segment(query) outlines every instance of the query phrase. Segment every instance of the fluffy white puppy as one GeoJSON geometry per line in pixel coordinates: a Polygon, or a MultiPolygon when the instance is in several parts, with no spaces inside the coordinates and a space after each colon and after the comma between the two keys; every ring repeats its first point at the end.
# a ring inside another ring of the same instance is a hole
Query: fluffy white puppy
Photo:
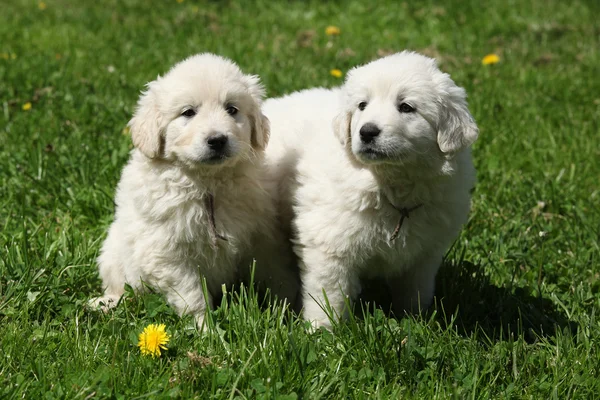
{"type": "Polygon", "coordinates": [[[116,195],[116,215],[97,259],[105,295],[92,301],[95,306],[113,307],[122,295],[125,283],[140,291],[148,286],[164,294],[169,304],[181,314],[193,314],[202,330],[205,313],[213,294],[221,292],[221,284],[232,284],[249,266],[254,256],[257,260],[256,278],[263,281],[281,298],[295,299],[298,284],[296,275],[291,267],[293,254],[278,224],[274,194],[264,163],[264,149],[269,139],[269,121],[260,111],[264,91],[257,76],[244,75],[232,61],[210,54],[198,54],[176,65],[163,77],[149,83],[129,124],[135,148],[121,178],[116,195]],[[208,297],[204,297],[202,279],[206,279],[208,297]]]}
{"type": "Polygon", "coordinates": [[[325,292],[330,306],[337,316],[344,317],[346,297],[352,300],[360,293],[360,277],[385,277],[396,310],[414,311],[429,306],[433,297],[435,276],[445,253],[467,220],[470,207],[470,192],[476,180],[469,147],[478,137],[478,129],[467,108],[465,91],[454,83],[450,76],[440,71],[434,60],[411,52],[402,52],[375,61],[350,71],[343,87],[334,90],[314,89],[267,101],[262,110],[271,121],[273,137],[267,150],[267,162],[278,169],[283,212],[293,223],[295,251],[299,258],[303,291],[304,317],[316,326],[329,327],[331,322],[323,309],[325,292]]]}

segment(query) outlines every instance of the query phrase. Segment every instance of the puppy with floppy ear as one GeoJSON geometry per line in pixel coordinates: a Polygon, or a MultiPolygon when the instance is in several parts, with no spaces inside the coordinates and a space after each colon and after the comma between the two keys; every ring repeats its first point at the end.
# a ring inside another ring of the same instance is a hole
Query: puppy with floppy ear
{"type": "Polygon", "coordinates": [[[332,126],[333,130],[335,136],[343,146],[346,146],[350,137],[350,126],[352,115],[351,113],[346,111],[342,111],[334,118],[332,126]]]}
{"type": "Polygon", "coordinates": [[[401,52],[351,70],[342,88],[332,90],[314,89],[267,101],[262,111],[270,118],[274,135],[267,151],[267,162],[287,166],[287,175],[280,178],[280,191],[293,206],[292,221],[295,249],[300,265],[305,318],[316,327],[331,327],[325,304],[330,306],[335,317],[344,317],[347,298],[354,300],[361,291],[361,278],[383,278],[389,287],[396,312],[417,311],[427,307],[432,301],[436,274],[445,253],[467,220],[470,207],[470,190],[474,187],[475,175],[469,147],[477,139],[478,131],[467,107],[465,90],[457,86],[448,75],[439,70],[434,60],[412,52],[401,52]],[[291,117],[284,114],[286,110],[295,110],[297,116],[291,117]]]}
{"type": "Polygon", "coordinates": [[[251,118],[252,126],[251,143],[254,148],[259,151],[264,151],[266,147],[269,140],[270,128],[269,121],[263,114],[257,120],[253,117],[251,118]]]}
{"type": "MultiPolygon", "coordinates": [[[[468,109],[466,101],[466,93],[463,88],[455,86],[450,86],[447,90],[447,99],[442,105],[442,110],[438,124],[438,134],[437,138],[439,147],[442,152],[449,155],[453,155],[461,150],[470,146],[475,142],[479,134],[479,130],[473,118],[468,109]]],[[[442,74],[442,78],[439,83],[441,85],[451,80],[448,74],[442,74]]]]}
{"type": "Polygon", "coordinates": [[[140,150],[143,154],[152,159],[159,158],[162,152],[164,145],[164,134],[163,117],[158,107],[156,90],[157,92],[160,79],[160,76],[156,81],[150,82],[147,86],[147,91],[143,93],[139,100],[136,111],[129,123],[133,145],[140,150]]]}
{"type": "Polygon", "coordinates": [[[137,290],[150,287],[164,294],[169,304],[181,314],[192,314],[196,319],[199,329],[203,328],[205,314],[214,294],[220,293],[222,284],[230,285],[246,272],[253,258],[257,258],[256,275],[281,298],[295,299],[298,285],[290,246],[280,228],[275,204],[264,162],[264,149],[269,139],[269,123],[260,108],[264,91],[257,77],[245,75],[229,60],[210,54],[199,54],[176,65],[163,77],[151,82],[141,96],[135,113],[129,124],[135,148],[119,182],[116,197],[116,215],[101,250],[98,262],[105,295],[91,301],[93,305],[108,308],[116,305],[127,283],[137,290]],[[206,298],[203,289],[203,279],[208,290],[206,298]]]}

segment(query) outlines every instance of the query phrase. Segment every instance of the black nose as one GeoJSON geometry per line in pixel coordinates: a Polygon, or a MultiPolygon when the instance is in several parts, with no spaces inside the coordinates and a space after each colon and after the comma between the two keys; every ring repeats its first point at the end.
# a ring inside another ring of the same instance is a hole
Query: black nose
{"type": "Polygon", "coordinates": [[[371,123],[366,123],[366,124],[362,126],[359,132],[360,134],[360,138],[363,143],[371,143],[374,139],[376,137],[380,134],[381,130],[375,124],[371,123]]]}
{"type": "Polygon", "coordinates": [[[207,142],[208,146],[211,150],[218,151],[222,151],[226,145],[228,140],[226,136],[221,134],[207,138],[207,142]]]}

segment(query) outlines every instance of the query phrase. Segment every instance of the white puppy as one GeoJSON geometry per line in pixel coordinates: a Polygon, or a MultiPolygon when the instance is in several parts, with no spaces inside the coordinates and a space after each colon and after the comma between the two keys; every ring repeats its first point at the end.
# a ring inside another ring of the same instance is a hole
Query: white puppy
{"type": "Polygon", "coordinates": [[[105,291],[103,297],[92,300],[92,304],[106,308],[115,305],[123,293],[125,283],[141,291],[147,285],[164,294],[168,302],[181,314],[193,314],[202,330],[206,308],[211,305],[211,296],[221,292],[221,284],[232,284],[250,265],[253,255],[257,260],[256,278],[266,282],[275,294],[295,300],[298,281],[291,267],[293,254],[286,238],[279,229],[272,189],[264,163],[264,150],[269,137],[269,121],[259,111],[264,91],[257,76],[244,75],[232,61],[210,54],[199,54],[176,65],[163,77],[149,83],[146,91],[141,95],[136,112],[129,124],[135,147],[117,188],[115,220],[109,230],[98,260],[100,273],[105,291]],[[208,298],[203,295],[202,278],[206,279],[208,298]]]}
{"type": "Polygon", "coordinates": [[[271,121],[273,137],[267,150],[268,163],[279,169],[280,187],[283,213],[293,220],[295,251],[299,258],[303,291],[304,317],[315,325],[329,327],[331,322],[323,308],[325,292],[330,306],[337,316],[344,317],[346,297],[353,299],[360,293],[360,277],[383,277],[388,282],[395,310],[415,311],[429,306],[433,297],[435,276],[445,253],[467,220],[470,207],[470,192],[476,180],[469,147],[478,137],[478,129],[467,108],[465,91],[438,69],[434,60],[411,52],[402,52],[351,70],[341,90],[314,89],[267,101],[262,110],[271,121]]]}

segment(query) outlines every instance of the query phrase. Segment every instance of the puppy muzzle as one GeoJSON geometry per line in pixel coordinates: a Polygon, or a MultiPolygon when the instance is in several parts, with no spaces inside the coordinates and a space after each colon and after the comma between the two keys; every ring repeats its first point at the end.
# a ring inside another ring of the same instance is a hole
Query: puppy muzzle
{"type": "Polygon", "coordinates": [[[227,136],[223,134],[217,134],[206,138],[206,144],[207,152],[205,158],[204,156],[202,162],[209,164],[218,164],[223,162],[231,156],[231,147],[227,136]]]}

